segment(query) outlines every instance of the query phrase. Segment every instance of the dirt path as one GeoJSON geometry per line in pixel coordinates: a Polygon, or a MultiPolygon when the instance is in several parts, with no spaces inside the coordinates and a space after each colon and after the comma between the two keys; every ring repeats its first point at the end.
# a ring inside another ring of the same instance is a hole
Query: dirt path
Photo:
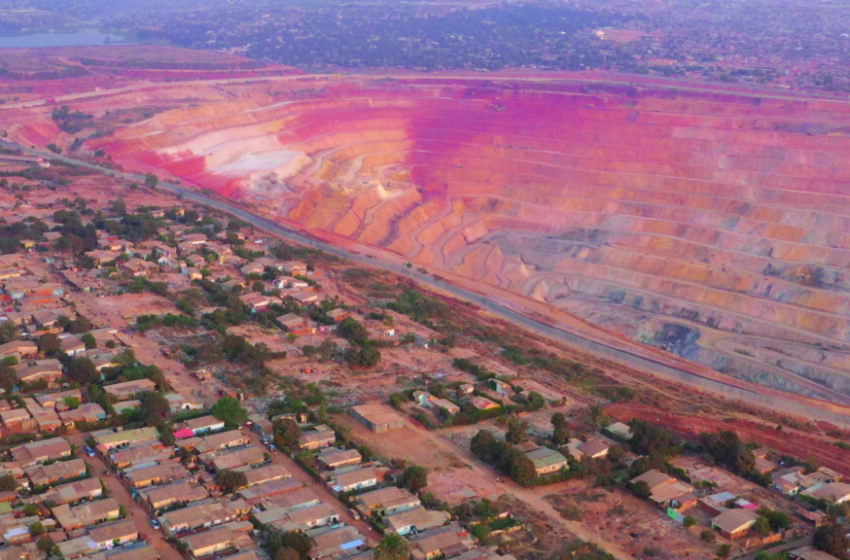
{"type": "MultiPolygon", "coordinates": [[[[145,540],[153,546],[160,555],[161,560],[184,560],[179,552],[169,543],[165,539],[164,535],[159,531],[151,528],[149,515],[134,501],[127,490],[118,479],[115,474],[110,471],[109,475],[101,474],[109,469],[99,457],[82,456],[93,476],[98,476],[113,498],[126,509],[127,517],[133,521],[138,532],[144,535],[145,540]]],[[[78,433],[67,436],[68,440],[82,450],[87,433],[78,433]]]]}
{"type": "MultiPolygon", "coordinates": [[[[342,521],[349,525],[356,527],[366,538],[370,545],[375,546],[381,537],[366,521],[354,519],[347,507],[343,504],[324,486],[318,483],[291,458],[284,453],[277,451],[271,454],[273,463],[283,466],[294,478],[313,491],[322,502],[333,507],[342,521]]],[[[242,433],[249,437],[254,444],[264,447],[258,435],[252,431],[242,429],[242,433]]]]}
{"type": "MultiPolygon", "coordinates": [[[[498,475],[491,467],[480,461],[467,449],[447,439],[443,435],[450,436],[452,431],[434,432],[424,429],[408,419],[404,429],[375,435],[347,415],[337,415],[334,420],[349,428],[351,436],[357,441],[361,441],[386,458],[399,457],[426,467],[433,474],[428,478],[443,481],[448,478],[469,489],[474,489],[478,494],[496,497],[506,495],[520,501],[536,516],[542,518],[558,532],[576,537],[605,549],[618,560],[625,560],[635,558],[617,543],[608,539],[583,523],[562,518],[560,513],[543,497],[558,491],[558,485],[550,485],[539,488],[526,488],[498,475]]],[[[442,499],[440,482],[434,480],[427,489],[442,499]]]]}

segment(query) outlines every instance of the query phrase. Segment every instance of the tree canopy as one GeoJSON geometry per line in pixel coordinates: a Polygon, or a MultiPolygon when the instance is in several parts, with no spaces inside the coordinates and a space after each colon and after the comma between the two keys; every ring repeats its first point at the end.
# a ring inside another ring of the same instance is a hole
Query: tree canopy
{"type": "Polygon", "coordinates": [[[225,426],[231,429],[237,427],[247,420],[247,410],[241,407],[239,400],[233,397],[222,397],[214,404],[210,411],[216,418],[225,422],[225,426]]]}

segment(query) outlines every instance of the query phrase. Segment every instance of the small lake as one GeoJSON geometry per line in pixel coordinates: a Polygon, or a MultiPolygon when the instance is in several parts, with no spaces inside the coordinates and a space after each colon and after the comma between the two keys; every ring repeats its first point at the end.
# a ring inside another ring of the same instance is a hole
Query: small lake
{"type": "Polygon", "coordinates": [[[92,46],[112,44],[132,44],[119,35],[103,33],[97,30],[84,30],[84,31],[53,33],[40,33],[12,36],[0,37],[0,48],[26,48],[49,47],[80,46],[92,46]]]}

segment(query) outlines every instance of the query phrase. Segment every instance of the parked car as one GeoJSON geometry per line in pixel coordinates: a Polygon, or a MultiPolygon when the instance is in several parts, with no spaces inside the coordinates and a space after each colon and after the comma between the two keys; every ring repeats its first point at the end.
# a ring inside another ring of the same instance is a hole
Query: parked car
{"type": "Polygon", "coordinates": [[[160,529],[161,526],[159,522],[156,518],[151,518],[150,521],[150,525],[155,529],[160,529]]]}
{"type": "Polygon", "coordinates": [[[88,446],[86,446],[85,445],[84,450],[87,456],[92,457],[96,456],[95,455],[95,450],[88,446]]]}

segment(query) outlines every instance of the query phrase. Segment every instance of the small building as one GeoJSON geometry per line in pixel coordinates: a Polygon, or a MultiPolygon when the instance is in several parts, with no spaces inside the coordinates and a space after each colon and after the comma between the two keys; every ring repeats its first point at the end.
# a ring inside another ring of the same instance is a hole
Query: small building
{"type": "Polygon", "coordinates": [[[808,545],[791,551],[790,551],[789,556],[790,560],[839,560],[834,556],[821,550],[815,549],[812,545],[808,545]]]}
{"type": "Polygon", "coordinates": [[[560,471],[568,465],[567,458],[557,451],[544,447],[540,447],[531,451],[526,454],[529,460],[533,463],[537,477],[560,471]]]}
{"type": "Polygon", "coordinates": [[[51,512],[61,527],[67,531],[77,528],[93,525],[118,518],[119,514],[119,506],[118,501],[114,498],[107,498],[105,499],[88,502],[75,506],[70,506],[67,504],[59,505],[52,508],[51,512]]]}
{"type": "Polygon", "coordinates": [[[271,421],[263,415],[257,414],[253,414],[248,417],[248,419],[252,424],[252,430],[262,437],[271,437],[273,434],[273,425],[271,421]]]}
{"type": "Polygon", "coordinates": [[[441,510],[428,510],[422,507],[418,507],[389,515],[384,519],[390,531],[404,536],[414,532],[421,532],[444,525],[450,519],[450,515],[446,512],[441,510]]]}
{"type": "Polygon", "coordinates": [[[337,492],[345,492],[356,491],[372,487],[377,485],[379,473],[374,467],[366,467],[360,469],[334,474],[329,478],[329,484],[332,489],[337,492]]]}
{"type": "Polygon", "coordinates": [[[344,450],[336,448],[328,448],[319,453],[316,460],[327,469],[333,469],[344,466],[361,464],[362,456],[356,449],[348,449],[344,450]]]}
{"type": "Polygon", "coordinates": [[[42,503],[51,503],[55,505],[60,505],[73,503],[85,500],[93,500],[99,498],[103,495],[103,488],[99,479],[94,477],[84,479],[56,486],[44,493],[38,496],[42,503]]]}
{"type": "Polygon", "coordinates": [[[722,513],[713,519],[711,523],[712,528],[718,531],[725,537],[732,540],[742,537],[754,526],[759,514],[750,509],[743,509],[737,508],[727,510],[722,513]]]}
{"type": "Polygon", "coordinates": [[[81,459],[73,459],[68,461],[57,461],[48,465],[34,465],[30,466],[25,469],[28,478],[34,488],[51,485],[62,482],[82,477],[86,474],[87,470],[85,462],[81,459]]]}
{"type": "Polygon", "coordinates": [[[382,433],[391,430],[403,428],[405,424],[403,419],[398,413],[388,406],[383,404],[373,403],[353,407],[350,412],[353,417],[375,433],[382,433]]]}
{"type": "Polygon", "coordinates": [[[377,512],[381,514],[393,514],[417,507],[421,505],[419,498],[415,496],[408,491],[394,486],[389,486],[360,494],[356,498],[357,504],[357,508],[365,517],[369,517],[373,512],[377,512]]]}
{"type": "Polygon", "coordinates": [[[116,432],[110,429],[100,430],[90,433],[96,442],[97,449],[103,453],[115,448],[120,447],[147,442],[158,441],[159,435],[156,429],[151,427],[140,428],[116,432]]]}
{"type": "Polygon", "coordinates": [[[262,463],[266,461],[264,450],[257,446],[251,446],[233,451],[220,453],[213,456],[208,462],[217,472],[223,470],[233,470],[248,466],[262,463]]]}
{"type": "Polygon", "coordinates": [[[219,553],[227,550],[233,547],[235,536],[233,531],[228,527],[217,528],[190,535],[181,539],[182,541],[193,558],[199,558],[219,553]]]}
{"type": "Polygon", "coordinates": [[[589,439],[589,440],[578,445],[576,448],[582,455],[592,458],[601,458],[606,456],[609,450],[609,445],[601,440],[597,439],[589,439]]]}
{"type": "Polygon", "coordinates": [[[850,500],[850,483],[834,482],[815,486],[806,490],[804,494],[816,499],[825,501],[835,505],[841,504],[850,500]]]}
{"type": "Polygon", "coordinates": [[[125,519],[117,521],[103,524],[90,529],[88,534],[89,538],[95,542],[100,550],[108,550],[114,547],[129,543],[135,541],[138,537],[138,532],[132,519],[125,519]]]}
{"type": "Polygon", "coordinates": [[[48,387],[55,386],[63,376],[61,363],[55,359],[46,359],[37,361],[25,366],[16,366],[15,373],[18,380],[22,383],[33,383],[39,381],[47,383],[48,387]]]}
{"type": "Polygon", "coordinates": [[[175,437],[186,437],[199,436],[223,430],[225,426],[224,421],[220,420],[211,415],[207,415],[191,419],[181,423],[176,426],[174,431],[175,437]]]}
{"type": "Polygon", "coordinates": [[[243,500],[228,502],[215,501],[201,502],[179,509],[165,513],[159,518],[163,528],[170,536],[183,532],[206,528],[244,518],[251,509],[243,500]]]}
{"type": "Polygon", "coordinates": [[[173,506],[176,504],[188,504],[209,498],[209,494],[206,489],[190,480],[183,479],[166,485],[153,487],[140,492],[141,501],[146,505],[148,511],[154,512],[167,507],[173,506]]]}
{"type": "Polygon", "coordinates": [[[488,410],[498,408],[501,406],[496,402],[485,397],[478,395],[470,397],[469,401],[470,405],[479,410],[488,410]]]}
{"type": "Polygon", "coordinates": [[[429,530],[408,539],[410,543],[410,553],[413,560],[430,560],[440,557],[456,556],[475,547],[475,543],[470,534],[456,522],[449,525],[429,530]]]}
{"type": "Polygon", "coordinates": [[[194,447],[198,454],[203,455],[220,451],[244,446],[250,443],[250,439],[239,430],[231,430],[204,436],[194,447]]]}
{"type": "Polygon", "coordinates": [[[71,449],[70,444],[63,438],[57,437],[53,438],[31,442],[12,448],[11,452],[14,460],[22,467],[26,467],[34,464],[69,456],[71,455],[71,449]]]}
{"type": "Polygon", "coordinates": [[[302,449],[314,450],[332,445],[336,442],[336,434],[332,429],[324,425],[317,425],[311,430],[303,431],[299,438],[299,447],[302,449]]]}
{"type": "Polygon", "coordinates": [[[189,471],[178,462],[165,463],[139,468],[125,472],[124,477],[132,487],[136,489],[144,488],[153,485],[163,484],[186,478],[190,476],[189,471]]]}
{"type": "Polygon", "coordinates": [[[115,396],[118,400],[124,400],[129,399],[140,393],[152,391],[156,391],[156,384],[149,379],[138,379],[104,386],[104,391],[109,395],[115,396]]]}

